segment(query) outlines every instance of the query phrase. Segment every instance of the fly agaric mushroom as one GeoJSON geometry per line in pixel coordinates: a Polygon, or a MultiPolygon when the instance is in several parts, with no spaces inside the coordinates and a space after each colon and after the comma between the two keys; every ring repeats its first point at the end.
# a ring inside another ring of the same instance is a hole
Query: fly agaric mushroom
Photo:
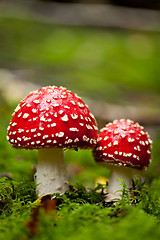
{"type": "Polygon", "coordinates": [[[51,193],[63,193],[69,189],[68,180],[64,159],[63,149],[72,148],[77,149],[78,147],[87,149],[92,148],[96,145],[98,134],[98,130],[96,121],[94,117],[80,97],[68,90],[62,87],[59,88],[55,86],[47,86],[31,93],[19,103],[12,116],[12,119],[8,128],[8,134],[7,138],[12,146],[16,148],[33,149],[38,149],[38,160],[37,171],[35,175],[36,183],[38,184],[37,189],[38,196],[51,193]]]}
{"type": "Polygon", "coordinates": [[[116,120],[112,123],[107,124],[105,127],[100,130],[100,133],[97,141],[97,145],[93,152],[96,161],[101,165],[110,169],[111,170],[108,187],[108,194],[106,198],[106,202],[112,201],[114,199],[121,199],[121,191],[123,187],[119,180],[120,179],[125,183],[129,190],[132,188],[132,180],[135,175],[139,175],[140,179],[143,171],[147,170],[148,166],[151,161],[151,146],[152,142],[149,137],[148,133],[145,132],[143,127],[138,124],[130,120],[120,119],[122,120],[116,120]]]}

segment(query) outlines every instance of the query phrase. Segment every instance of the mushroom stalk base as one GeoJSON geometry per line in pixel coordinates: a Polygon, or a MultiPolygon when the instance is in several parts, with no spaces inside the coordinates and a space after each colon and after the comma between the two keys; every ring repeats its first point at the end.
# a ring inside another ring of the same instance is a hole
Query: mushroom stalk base
{"type": "Polygon", "coordinates": [[[58,193],[62,194],[69,189],[68,179],[65,165],[64,160],[64,154],[63,149],[53,148],[49,149],[45,148],[38,150],[38,160],[37,171],[35,175],[35,179],[37,186],[36,190],[39,197],[43,195],[48,194],[58,193]]]}
{"type": "Polygon", "coordinates": [[[117,199],[121,199],[121,197],[123,189],[123,182],[119,181],[121,180],[123,181],[128,189],[129,191],[132,187],[132,181],[133,175],[132,170],[133,169],[124,167],[120,166],[122,167],[115,167],[111,169],[111,170],[108,187],[108,192],[107,196],[105,200],[107,202],[112,201],[117,199]],[[119,180],[117,179],[121,179],[119,180]]]}

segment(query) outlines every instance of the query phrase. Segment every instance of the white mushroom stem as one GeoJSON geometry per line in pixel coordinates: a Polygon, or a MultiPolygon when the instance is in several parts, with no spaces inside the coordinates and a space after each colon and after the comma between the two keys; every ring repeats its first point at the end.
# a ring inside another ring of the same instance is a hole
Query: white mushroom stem
{"type": "Polygon", "coordinates": [[[123,182],[122,182],[123,180],[125,184],[129,191],[132,187],[132,181],[133,175],[132,170],[133,169],[121,166],[120,167],[116,166],[115,166],[111,168],[111,170],[107,192],[108,192],[107,197],[105,200],[108,202],[113,200],[116,199],[121,199],[121,197],[123,189],[123,182]]]}
{"type": "Polygon", "coordinates": [[[66,168],[64,161],[64,154],[63,149],[55,148],[43,148],[38,150],[38,160],[37,171],[35,175],[35,178],[37,186],[36,190],[39,197],[43,195],[48,194],[58,193],[62,194],[69,189],[68,179],[67,175],[66,168]]]}

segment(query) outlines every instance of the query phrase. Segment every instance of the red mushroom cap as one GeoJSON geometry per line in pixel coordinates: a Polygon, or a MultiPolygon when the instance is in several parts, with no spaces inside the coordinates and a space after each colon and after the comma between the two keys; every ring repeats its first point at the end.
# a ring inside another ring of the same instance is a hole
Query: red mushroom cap
{"type": "Polygon", "coordinates": [[[62,87],[59,88],[55,86],[49,86],[38,90],[31,93],[24,99],[20,103],[15,110],[12,116],[12,119],[8,128],[8,134],[7,138],[12,146],[16,148],[24,148],[28,149],[50,147],[75,148],[79,147],[82,148],[91,148],[95,146],[97,140],[98,134],[97,130],[98,130],[96,121],[94,117],[90,112],[88,108],[81,99],[81,98],[74,94],[70,91],[62,87]]]}
{"type": "Polygon", "coordinates": [[[138,124],[130,120],[120,119],[122,120],[116,120],[112,123],[107,124],[100,132],[97,142],[97,146],[93,152],[96,162],[105,162],[110,164],[121,165],[128,167],[134,167],[132,168],[142,169],[147,167],[151,160],[151,144],[152,142],[149,137],[148,133],[145,132],[143,127],[138,124]]]}

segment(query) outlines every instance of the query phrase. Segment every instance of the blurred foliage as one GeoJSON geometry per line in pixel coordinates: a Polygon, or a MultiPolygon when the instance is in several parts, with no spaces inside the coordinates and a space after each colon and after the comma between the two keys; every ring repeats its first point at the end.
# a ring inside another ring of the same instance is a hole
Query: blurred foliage
{"type": "Polygon", "coordinates": [[[152,155],[153,157],[152,162],[149,166],[147,174],[147,178],[149,182],[152,182],[155,178],[159,178],[160,166],[160,150],[159,145],[160,147],[160,131],[159,129],[156,133],[152,147],[152,155]]]}
{"type": "Polygon", "coordinates": [[[157,100],[155,94],[160,93],[160,70],[159,66],[160,56],[160,49],[159,45],[160,39],[160,34],[152,32],[126,31],[117,31],[101,29],[97,29],[86,27],[78,27],[58,26],[35,21],[0,18],[0,37],[1,41],[0,62],[0,66],[9,68],[14,70],[19,69],[28,69],[28,78],[32,81],[45,85],[62,85],[79,93],[85,93],[89,96],[113,102],[142,101],[146,100],[149,105],[153,100],[157,100]],[[33,70],[35,74],[31,75],[29,70],[33,70]],[[136,95],[131,92],[136,90],[136,95]],[[145,97],[142,95],[145,93],[145,97]]]}

